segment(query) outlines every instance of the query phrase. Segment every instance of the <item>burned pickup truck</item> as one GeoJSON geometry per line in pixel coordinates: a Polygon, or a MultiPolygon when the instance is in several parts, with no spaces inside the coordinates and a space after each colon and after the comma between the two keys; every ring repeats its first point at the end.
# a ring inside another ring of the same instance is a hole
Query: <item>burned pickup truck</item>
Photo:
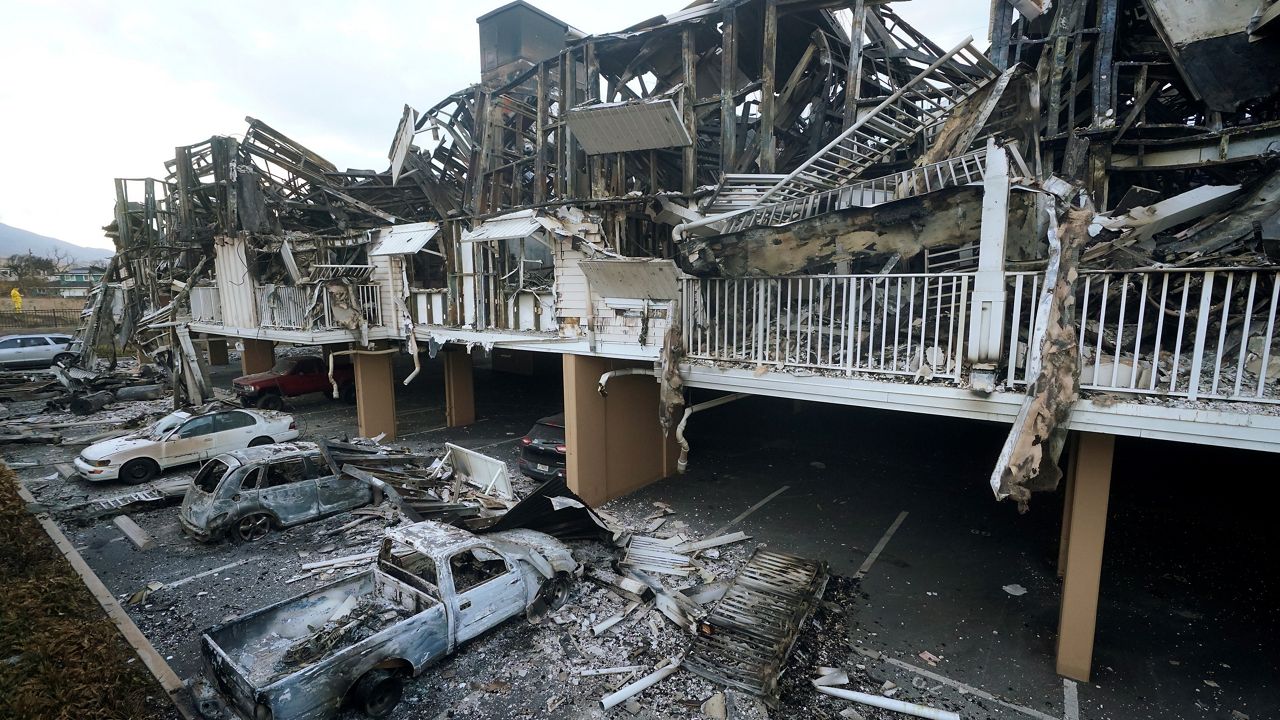
{"type": "Polygon", "coordinates": [[[250,720],[314,720],[333,717],[347,707],[373,718],[387,717],[400,700],[403,677],[418,675],[435,661],[453,652],[458,645],[523,612],[533,617],[563,603],[580,568],[568,549],[553,537],[529,530],[508,530],[480,537],[455,527],[427,521],[389,531],[372,568],[206,630],[201,639],[207,675],[214,682],[198,691],[200,710],[209,718],[241,717],[250,720]]]}

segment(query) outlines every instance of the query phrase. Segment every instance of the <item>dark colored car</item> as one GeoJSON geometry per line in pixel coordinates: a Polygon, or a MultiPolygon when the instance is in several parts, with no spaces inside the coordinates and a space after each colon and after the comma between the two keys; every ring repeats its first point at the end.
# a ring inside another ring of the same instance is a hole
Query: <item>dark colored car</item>
{"type": "MultiPolygon", "coordinates": [[[[245,407],[256,407],[269,410],[277,410],[283,407],[283,398],[319,392],[330,394],[332,390],[328,375],[328,365],[323,357],[309,355],[280,358],[268,372],[242,376],[233,380],[233,388],[245,407]]],[[[338,386],[340,398],[349,403],[355,403],[354,369],[349,362],[335,363],[334,379],[338,386]]]]}
{"type": "Polygon", "coordinates": [[[566,458],[567,448],[563,413],[540,419],[520,441],[519,470],[525,476],[536,480],[545,481],[555,478],[565,479],[566,473],[566,458]]]}

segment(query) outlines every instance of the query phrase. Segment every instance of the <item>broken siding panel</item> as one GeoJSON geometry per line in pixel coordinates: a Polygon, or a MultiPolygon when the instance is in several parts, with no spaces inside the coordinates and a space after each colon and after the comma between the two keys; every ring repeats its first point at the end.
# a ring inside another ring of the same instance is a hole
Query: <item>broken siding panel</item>
{"type": "Polygon", "coordinates": [[[555,273],[555,318],[563,336],[578,335],[588,316],[588,290],[586,277],[578,263],[584,259],[583,253],[572,248],[570,239],[557,239],[557,250],[555,273]]]}
{"type": "Polygon", "coordinates": [[[215,267],[215,276],[222,308],[222,319],[226,326],[238,328],[253,328],[258,326],[255,298],[255,287],[248,269],[246,246],[247,241],[242,237],[222,236],[215,239],[214,255],[215,267]]]}
{"type": "Polygon", "coordinates": [[[402,270],[403,255],[376,255],[369,258],[373,268],[369,283],[377,286],[377,295],[380,306],[379,316],[384,326],[395,328],[399,327],[399,321],[397,301],[402,301],[404,290],[402,270]]]}

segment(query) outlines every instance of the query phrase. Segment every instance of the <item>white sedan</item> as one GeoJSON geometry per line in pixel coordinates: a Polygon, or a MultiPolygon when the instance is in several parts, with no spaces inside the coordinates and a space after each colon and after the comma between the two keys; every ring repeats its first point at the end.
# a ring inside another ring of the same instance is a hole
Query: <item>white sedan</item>
{"type": "Polygon", "coordinates": [[[289,441],[299,436],[296,422],[290,414],[272,411],[237,409],[196,415],[183,411],[172,412],[150,427],[126,436],[97,443],[86,448],[74,461],[79,475],[89,481],[119,480],[131,484],[143,483],[154,478],[162,471],[175,466],[203,461],[225,452],[251,447],[289,441]]]}

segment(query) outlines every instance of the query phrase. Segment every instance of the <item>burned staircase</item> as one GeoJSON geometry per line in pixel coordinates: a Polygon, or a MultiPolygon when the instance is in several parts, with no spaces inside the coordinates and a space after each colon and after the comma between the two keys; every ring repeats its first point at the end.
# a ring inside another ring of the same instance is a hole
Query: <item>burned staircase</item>
{"type": "Polygon", "coordinates": [[[777,226],[847,207],[867,206],[982,179],[982,152],[970,153],[881,178],[855,182],[868,168],[892,161],[922,138],[929,138],[959,104],[1002,76],[999,70],[967,39],[941,56],[873,108],[862,115],[829,144],[787,175],[726,174],[717,192],[705,206],[708,217],[695,225],[716,228],[722,235],[758,226],[777,226]],[[955,71],[957,64],[967,69],[963,74],[955,71]]]}

